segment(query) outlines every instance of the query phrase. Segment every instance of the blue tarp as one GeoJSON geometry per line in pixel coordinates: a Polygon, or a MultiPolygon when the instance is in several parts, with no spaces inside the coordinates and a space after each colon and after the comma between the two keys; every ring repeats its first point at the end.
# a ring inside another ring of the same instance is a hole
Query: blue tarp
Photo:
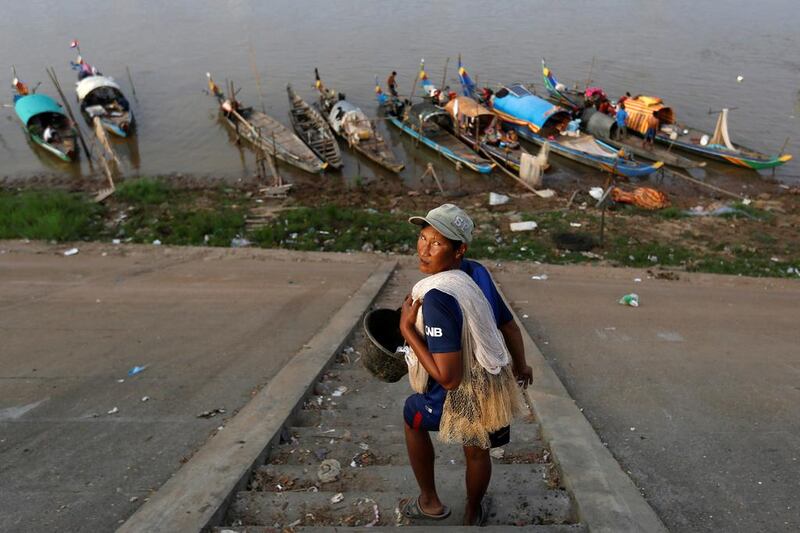
{"type": "Polygon", "coordinates": [[[508,94],[501,98],[496,95],[493,100],[493,108],[500,112],[520,120],[533,124],[537,130],[543,127],[548,120],[555,115],[562,113],[567,113],[567,111],[533,94],[521,85],[513,85],[508,88],[508,94]]]}
{"type": "Polygon", "coordinates": [[[42,94],[34,94],[19,98],[15,103],[15,111],[23,123],[27,126],[31,118],[39,114],[50,112],[65,115],[60,105],[50,97],[42,94]]]}

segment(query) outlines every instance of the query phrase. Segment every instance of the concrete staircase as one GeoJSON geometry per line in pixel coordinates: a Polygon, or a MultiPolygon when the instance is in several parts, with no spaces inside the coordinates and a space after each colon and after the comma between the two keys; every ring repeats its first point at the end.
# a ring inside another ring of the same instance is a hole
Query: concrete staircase
{"type": "MultiPolygon", "coordinates": [[[[402,407],[411,390],[405,377],[395,384],[382,383],[365,371],[360,360],[360,353],[367,340],[360,330],[355,336],[352,349],[345,350],[322,376],[302,408],[289,421],[279,444],[273,447],[265,463],[254,470],[246,490],[235,493],[222,526],[216,527],[215,532],[259,533],[288,531],[307,532],[381,531],[400,526],[416,531],[461,531],[465,493],[463,452],[460,446],[439,443],[435,438],[437,487],[441,498],[452,510],[451,517],[441,521],[410,521],[400,514],[400,500],[418,495],[418,488],[408,461],[403,432],[402,407]],[[317,474],[320,462],[334,458],[342,467],[336,480],[322,484],[317,474]]],[[[492,480],[488,492],[491,503],[487,532],[526,531],[546,533],[586,532],[585,526],[577,522],[574,501],[560,483],[560,473],[540,435],[539,424],[529,415],[512,424],[510,445],[494,451],[492,480]]],[[[377,307],[395,307],[404,292],[414,282],[399,271],[383,291],[377,303],[377,307]]]]}

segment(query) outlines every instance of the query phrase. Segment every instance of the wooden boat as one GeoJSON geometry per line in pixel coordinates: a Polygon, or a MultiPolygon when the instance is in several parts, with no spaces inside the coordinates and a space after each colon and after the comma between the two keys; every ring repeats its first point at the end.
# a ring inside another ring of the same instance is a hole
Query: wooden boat
{"type": "Polygon", "coordinates": [[[352,149],[391,172],[399,173],[404,167],[404,163],[398,159],[362,110],[345,100],[344,94],[337,94],[334,90],[326,88],[323,84],[315,68],[315,86],[320,94],[320,109],[327,118],[333,132],[345,140],[352,149]]]}
{"type": "Polygon", "coordinates": [[[617,175],[639,178],[647,176],[663,166],[663,162],[648,164],[627,158],[614,147],[591,135],[580,131],[569,131],[568,126],[572,118],[568,111],[532,94],[523,84],[514,84],[499,90],[491,99],[492,110],[506,123],[513,125],[521,137],[541,146],[549,142],[551,151],[564,157],[617,175]]]}
{"type": "Polygon", "coordinates": [[[644,135],[647,130],[647,119],[654,115],[658,120],[659,126],[654,139],[661,144],[691,153],[742,167],[758,170],[773,168],[784,164],[793,158],[790,154],[770,155],[731,143],[727,123],[728,109],[722,109],[719,114],[714,133],[710,135],[700,130],[680,125],[676,121],[671,108],[664,106],[662,100],[657,97],[641,95],[624,100],[628,116],[626,123],[629,131],[644,135]]]}
{"type": "MultiPolygon", "coordinates": [[[[626,123],[629,132],[644,136],[647,130],[647,121],[650,116],[655,116],[659,123],[655,140],[671,149],[675,148],[697,155],[756,170],[771,168],[784,164],[793,157],[788,154],[772,156],[738,145],[731,143],[727,126],[727,109],[723,109],[720,113],[714,133],[710,135],[702,131],[677,124],[673,110],[663,104],[662,99],[654,96],[639,95],[632,98],[625,98],[625,105],[628,116],[626,123]]],[[[586,109],[587,101],[576,91],[568,89],[558,82],[543,60],[542,64],[544,83],[549,94],[557,103],[568,106],[573,110],[586,109]]],[[[652,153],[657,154],[658,150],[654,148],[652,153]]],[[[672,163],[665,159],[668,164],[672,163]]]]}
{"type": "MultiPolygon", "coordinates": [[[[618,126],[614,117],[596,110],[585,92],[570,89],[559,83],[552,71],[548,67],[542,59],[542,73],[544,84],[549,96],[547,99],[572,111],[573,117],[581,119],[581,128],[588,133],[602,139],[610,145],[641,158],[653,161],[661,161],[670,166],[681,168],[693,168],[704,167],[706,163],[693,160],[674,153],[671,149],[658,146],[646,148],[641,145],[641,141],[637,141],[633,139],[623,138],[618,126]]],[[[599,88],[594,88],[596,93],[599,88]]]]}
{"type": "Polygon", "coordinates": [[[14,110],[21,121],[28,136],[32,142],[46,151],[64,161],[69,162],[76,161],[79,153],[76,144],[77,132],[73,124],[63,111],[61,105],[47,95],[31,93],[25,84],[15,78],[13,84],[15,89],[14,100],[14,110]],[[48,129],[48,140],[45,142],[45,134],[48,129]]]}
{"type": "Polygon", "coordinates": [[[277,120],[262,112],[257,111],[250,107],[244,107],[234,98],[227,98],[219,87],[215,84],[209,72],[207,74],[209,90],[218,100],[221,112],[227,125],[237,134],[265,153],[295,167],[310,173],[320,173],[328,166],[326,162],[322,161],[298,136],[277,120]]]}
{"type": "Polygon", "coordinates": [[[287,91],[290,104],[290,119],[296,134],[319,158],[328,163],[329,167],[337,169],[342,167],[343,163],[340,148],[336,139],[327,122],[319,112],[294,92],[291,85],[287,85],[287,91]]]}
{"type": "Polygon", "coordinates": [[[112,78],[99,75],[92,75],[79,80],[76,85],[76,91],[82,114],[90,125],[94,117],[98,117],[103,128],[114,135],[125,138],[133,133],[135,120],[128,101],[118,84],[112,78]]]}
{"type": "Polygon", "coordinates": [[[376,82],[376,95],[387,115],[388,121],[406,134],[437,152],[457,165],[462,165],[478,173],[490,173],[494,167],[494,163],[480,156],[466,146],[452,133],[455,129],[453,119],[447,111],[428,102],[423,102],[408,106],[383,93],[380,87],[376,82]]]}

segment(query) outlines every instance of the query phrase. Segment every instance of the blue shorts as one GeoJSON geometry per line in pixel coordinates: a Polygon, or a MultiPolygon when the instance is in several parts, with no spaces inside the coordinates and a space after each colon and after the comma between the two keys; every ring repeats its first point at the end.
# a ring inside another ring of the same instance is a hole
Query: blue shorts
{"type": "MultiPolygon", "coordinates": [[[[411,429],[419,429],[427,431],[439,431],[443,405],[428,401],[424,395],[416,393],[409,396],[406,400],[403,413],[405,422],[411,429]]],[[[489,434],[490,446],[491,448],[507,445],[510,441],[510,426],[507,426],[489,434]]]]}

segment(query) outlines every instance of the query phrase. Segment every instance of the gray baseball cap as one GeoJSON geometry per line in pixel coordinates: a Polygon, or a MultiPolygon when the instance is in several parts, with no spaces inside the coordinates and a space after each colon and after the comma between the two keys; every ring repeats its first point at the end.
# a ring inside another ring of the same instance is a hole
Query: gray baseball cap
{"type": "Polygon", "coordinates": [[[408,218],[409,222],[418,225],[428,224],[438,231],[447,238],[467,243],[471,243],[474,224],[465,211],[453,204],[444,204],[429,211],[425,217],[419,216],[415,216],[408,218]]]}

